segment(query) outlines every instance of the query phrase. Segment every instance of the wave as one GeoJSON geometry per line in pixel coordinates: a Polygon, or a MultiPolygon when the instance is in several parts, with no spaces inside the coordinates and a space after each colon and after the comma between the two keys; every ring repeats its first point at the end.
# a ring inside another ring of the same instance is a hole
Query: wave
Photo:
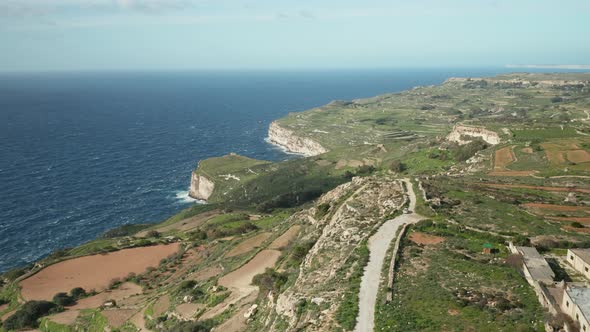
{"type": "Polygon", "coordinates": [[[189,196],[189,191],[174,191],[176,203],[183,204],[190,203],[205,204],[206,202],[202,200],[196,199],[192,197],[189,196]]]}

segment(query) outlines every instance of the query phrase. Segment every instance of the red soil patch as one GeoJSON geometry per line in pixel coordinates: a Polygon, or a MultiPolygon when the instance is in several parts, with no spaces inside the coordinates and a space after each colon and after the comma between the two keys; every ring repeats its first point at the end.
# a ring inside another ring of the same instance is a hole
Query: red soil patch
{"type": "Polygon", "coordinates": [[[571,206],[551,204],[537,203],[526,203],[522,205],[528,208],[532,208],[544,210],[558,211],[571,212],[576,212],[580,211],[585,212],[590,212],[590,207],[580,206],[571,206]]]}
{"type": "Polygon", "coordinates": [[[553,220],[555,220],[567,222],[577,222],[581,224],[588,225],[590,225],[590,217],[546,217],[553,220]]]}
{"type": "Polygon", "coordinates": [[[587,151],[583,150],[573,150],[567,152],[567,159],[572,162],[577,163],[589,162],[590,160],[590,155],[587,151]]]}
{"type": "Polygon", "coordinates": [[[27,300],[51,300],[54,295],[59,292],[69,292],[72,288],[81,287],[87,290],[93,289],[100,291],[106,288],[111,280],[115,278],[124,278],[131,272],[139,274],[145,271],[147,267],[158,265],[161,259],[165,258],[177,252],[180,246],[179,242],[172,244],[126,249],[102,255],[93,255],[68,260],[49,266],[32,276],[20,282],[22,296],[27,300]]]}
{"type": "Polygon", "coordinates": [[[526,147],[520,150],[524,153],[531,154],[534,152],[532,148],[530,147],[526,147]]]}
{"type": "Polygon", "coordinates": [[[154,317],[156,317],[160,316],[166,312],[170,306],[170,297],[167,295],[165,295],[161,297],[154,303],[153,308],[154,317]]]}
{"type": "Polygon", "coordinates": [[[503,184],[491,183],[479,183],[482,185],[488,187],[496,188],[500,189],[507,188],[514,188],[539,190],[559,192],[577,192],[590,193],[590,189],[571,187],[554,187],[542,186],[520,185],[503,184]]]}
{"type": "Polygon", "coordinates": [[[247,239],[243,241],[235,247],[228,253],[227,253],[225,257],[231,257],[246,253],[258,247],[260,247],[263,242],[271,236],[271,233],[262,233],[247,239]]]}
{"type": "Polygon", "coordinates": [[[446,240],[442,237],[430,235],[420,232],[413,232],[409,237],[411,241],[417,244],[424,245],[433,245],[438,244],[446,240]]]}
{"type": "Polygon", "coordinates": [[[105,316],[108,322],[109,326],[117,328],[121,326],[129,319],[135,314],[136,310],[134,309],[115,309],[111,310],[105,310],[100,313],[105,316]]]}
{"type": "Polygon", "coordinates": [[[565,226],[561,228],[565,229],[563,230],[575,232],[579,233],[590,234],[590,228],[587,227],[579,228],[569,226],[565,226]]]}
{"type": "Polygon", "coordinates": [[[494,166],[494,170],[504,170],[509,164],[513,163],[516,159],[512,150],[512,146],[507,146],[509,147],[504,147],[495,151],[494,166]]]}
{"type": "Polygon", "coordinates": [[[488,174],[488,175],[495,176],[529,176],[535,173],[535,171],[529,171],[493,171],[489,173],[488,174]]]}
{"type": "Polygon", "coordinates": [[[268,249],[279,249],[287,246],[297,235],[299,233],[300,227],[299,225],[294,225],[285,232],[280,236],[273,241],[269,246],[268,249]]]}
{"type": "Polygon", "coordinates": [[[565,159],[562,151],[550,150],[545,149],[545,153],[550,163],[555,164],[563,164],[565,163],[565,159]]]}
{"type": "Polygon", "coordinates": [[[128,298],[142,293],[142,287],[133,283],[127,282],[122,284],[117,288],[113,290],[109,290],[90,297],[84,298],[78,301],[75,305],[70,308],[75,309],[87,309],[98,308],[105,302],[109,300],[115,300],[119,305],[124,300],[128,298]]]}
{"type": "Polygon", "coordinates": [[[144,317],[145,311],[147,307],[145,308],[144,308],[138,312],[137,312],[131,317],[129,321],[138,328],[140,332],[147,331],[149,331],[145,325],[145,321],[144,317]]]}
{"type": "Polygon", "coordinates": [[[203,281],[209,279],[218,275],[222,273],[223,271],[222,267],[217,266],[213,266],[215,267],[208,267],[197,271],[190,275],[189,275],[187,279],[198,281],[203,281]]]}
{"type": "Polygon", "coordinates": [[[254,258],[244,265],[219,279],[218,284],[229,288],[237,288],[248,293],[253,286],[251,284],[253,277],[258,274],[263,273],[268,268],[273,267],[281,254],[281,252],[277,250],[263,250],[257,254],[254,258]]]}

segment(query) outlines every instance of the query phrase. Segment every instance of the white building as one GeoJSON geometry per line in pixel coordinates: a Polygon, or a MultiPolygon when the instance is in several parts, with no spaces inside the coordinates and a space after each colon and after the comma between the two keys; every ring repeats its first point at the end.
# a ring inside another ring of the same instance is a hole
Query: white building
{"type": "Polygon", "coordinates": [[[590,279],[590,249],[569,249],[567,253],[567,261],[575,270],[579,272],[587,278],[590,279]]]}
{"type": "Polygon", "coordinates": [[[579,323],[581,332],[590,332],[590,323],[588,319],[590,316],[590,288],[580,287],[576,287],[569,285],[567,285],[564,291],[561,306],[561,310],[575,321],[579,323]]]}

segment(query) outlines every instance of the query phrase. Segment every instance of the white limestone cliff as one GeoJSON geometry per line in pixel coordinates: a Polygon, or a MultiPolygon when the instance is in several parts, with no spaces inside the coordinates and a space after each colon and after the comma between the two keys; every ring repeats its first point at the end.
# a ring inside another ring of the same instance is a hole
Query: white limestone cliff
{"type": "Polygon", "coordinates": [[[270,142],[281,147],[290,152],[301,154],[307,157],[318,155],[329,151],[319,143],[310,138],[297,136],[292,130],[282,127],[276,122],[272,122],[269,127],[268,136],[270,142]]]}
{"type": "Polygon", "coordinates": [[[213,182],[209,179],[202,175],[193,172],[191,176],[191,182],[189,192],[190,197],[202,200],[206,200],[210,197],[213,192],[215,186],[213,182]]]}

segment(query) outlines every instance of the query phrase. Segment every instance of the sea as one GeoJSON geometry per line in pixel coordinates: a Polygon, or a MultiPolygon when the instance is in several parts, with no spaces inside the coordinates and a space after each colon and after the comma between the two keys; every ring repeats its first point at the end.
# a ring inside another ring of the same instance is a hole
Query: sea
{"type": "Polygon", "coordinates": [[[189,176],[199,160],[232,152],[255,158],[276,161],[294,157],[265,142],[269,122],[293,112],[301,111],[325,104],[333,100],[348,100],[404,90],[417,86],[437,84],[452,76],[472,77],[487,76],[512,71],[504,68],[440,68],[436,69],[416,69],[301,71],[181,71],[0,73],[0,272],[31,263],[58,249],[76,246],[96,238],[106,231],[124,224],[157,223],[193,204],[202,204],[188,197],[189,176]]]}

